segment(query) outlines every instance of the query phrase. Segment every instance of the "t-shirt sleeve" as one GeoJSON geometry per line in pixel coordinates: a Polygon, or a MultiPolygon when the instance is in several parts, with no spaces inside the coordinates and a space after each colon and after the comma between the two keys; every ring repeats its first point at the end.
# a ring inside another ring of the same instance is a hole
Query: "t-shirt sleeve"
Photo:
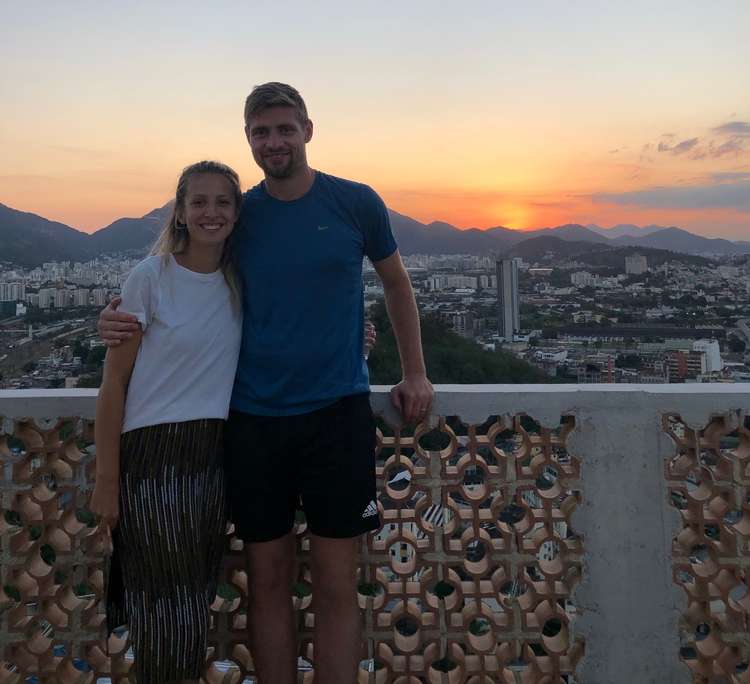
{"type": "Polygon", "coordinates": [[[138,264],[131,272],[123,285],[121,293],[122,301],[118,310],[134,315],[139,322],[144,332],[152,321],[156,307],[157,285],[156,273],[147,260],[138,264]]]}
{"type": "Polygon", "coordinates": [[[363,186],[360,203],[360,220],[364,236],[366,256],[373,262],[380,261],[392,255],[397,250],[397,245],[391,229],[390,221],[386,205],[376,192],[368,186],[363,186]]]}

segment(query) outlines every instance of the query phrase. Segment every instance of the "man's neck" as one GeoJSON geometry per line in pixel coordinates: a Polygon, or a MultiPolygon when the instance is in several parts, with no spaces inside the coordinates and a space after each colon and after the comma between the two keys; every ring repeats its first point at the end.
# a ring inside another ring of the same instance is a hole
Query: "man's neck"
{"type": "Polygon", "coordinates": [[[274,198],[283,201],[292,201],[298,199],[303,196],[309,191],[313,184],[315,179],[315,171],[308,166],[306,166],[297,173],[287,178],[280,179],[266,176],[265,181],[266,192],[274,198]]]}

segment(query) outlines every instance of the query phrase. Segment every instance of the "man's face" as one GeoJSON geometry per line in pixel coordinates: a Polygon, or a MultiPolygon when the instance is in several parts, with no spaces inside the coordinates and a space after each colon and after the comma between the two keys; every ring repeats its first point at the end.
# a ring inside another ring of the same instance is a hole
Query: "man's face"
{"type": "Polygon", "coordinates": [[[254,158],[267,177],[279,179],[290,178],[297,172],[307,166],[305,145],[312,137],[313,126],[310,120],[303,124],[299,119],[297,110],[292,107],[280,106],[265,109],[251,117],[245,128],[246,135],[254,158]]]}

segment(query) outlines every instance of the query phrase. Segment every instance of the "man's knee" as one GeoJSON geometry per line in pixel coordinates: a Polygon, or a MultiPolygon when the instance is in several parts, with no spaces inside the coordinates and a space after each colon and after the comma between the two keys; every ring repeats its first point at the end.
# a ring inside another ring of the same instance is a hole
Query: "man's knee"
{"type": "Polygon", "coordinates": [[[312,542],[311,567],[314,597],[318,602],[322,601],[336,603],[351,601],[356,595],[356,577],[360,539],[345,539],[337,540],[314,537],[312,542]]]}
{"type": "Polygon", "coordinates": [[[280,593],[289,593],[294,578],[295,566],[295,549],[293,536],[269,542],[247,544],[248,581],[250,592],[254,599],[262,599],[267,596],[276,596],[280,593]]]}

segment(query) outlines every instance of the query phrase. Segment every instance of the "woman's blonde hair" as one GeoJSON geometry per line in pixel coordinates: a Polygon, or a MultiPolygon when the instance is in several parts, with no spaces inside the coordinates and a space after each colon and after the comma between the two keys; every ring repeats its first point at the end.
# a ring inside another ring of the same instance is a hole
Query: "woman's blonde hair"
{"type": "MultiPolygon", "coordinates": [[[[240,181],[237,173],[230,167],[220,162],[204,160],[185,167],[178,180],[173,207],[168,221],[158,237],[150,252],[151,255],[160,255],[166,257],[172,254],[178,254],[184,251],[189,241],[189,234],[185,225],[179,222],[178,214],[184,212],[189,179],[194,176],[201,174],[217,174],[222,176],[230,182],[237,210],[239,212],[242,200],[240,181]]],[[[232,244],[233,232],[225,242],[220,264],[220,268],[230,289],[233,302],[238,306],[240,299],[240,286],[233,263],[232,244]]]]}

